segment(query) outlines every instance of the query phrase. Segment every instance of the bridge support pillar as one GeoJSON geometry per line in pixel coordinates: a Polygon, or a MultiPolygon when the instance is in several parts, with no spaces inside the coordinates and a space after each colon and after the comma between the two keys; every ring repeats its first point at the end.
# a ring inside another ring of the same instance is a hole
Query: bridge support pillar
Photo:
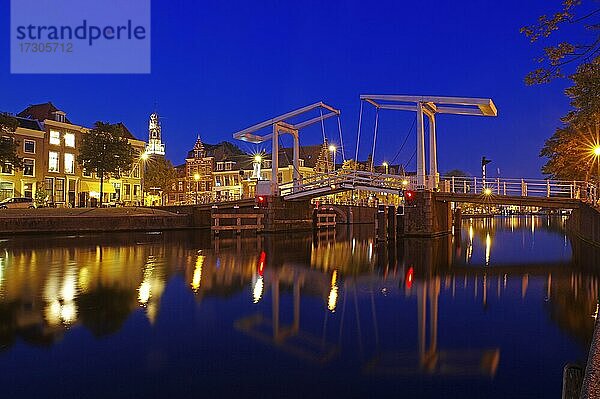
{"type": "Polygon", "coordinates": [[[460,234],[460,232],[462,221],[462,213],[461,208],[455,208],[454,212],[454,216],[453,221],[454,231],[457,232],[457,230],[460,234]]]}
{"type": "Polygon", "coordinates": [[[401,206],[396,209],[396,236],[399,238],[404,236],[405,232],[405,225],[404,221],[405,215],[405,207],[401,206]]]}
{"type": "Polygon", "coordinates": [[[395,241],[396,237],[396,207],[392,205],[390,205],[387,209],[387,236],[388,240],[395,241]]]}
{"type": "Polygon", "coordinates": [[[404,234],[407,236],[428,237],[432,237],[450,234],[452,229],[452,216],[450,203],[445,201],[436,201],[435,197],[435,193],[428,191],[420,191],[415,193],[414,205],[405,207],[404,226],[404,234]]]}
{"type": "Polygon", "coordinates": [[[387,237],[387,230],[386,205],[379,205],[378,208],[375,221],[375,225],[376,237],[377,241],[385,241],[387,237]]]}

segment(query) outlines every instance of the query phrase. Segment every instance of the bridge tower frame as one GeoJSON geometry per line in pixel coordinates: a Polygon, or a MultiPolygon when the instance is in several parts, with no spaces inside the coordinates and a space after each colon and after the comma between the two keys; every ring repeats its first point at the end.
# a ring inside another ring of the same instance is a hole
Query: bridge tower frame
{"type": "Polygon", "coordinates": [[[331,117],[340,115],[340,110],[328,105],[321,101],[289,112],[249,127],[233,134],[233,138],[252,143],[261,143],[272,140],[272,160],[271,193],[274,197],[279,195],[278,171],[279,169],[279,134],[288,134],[292,135],[294,141],[293,146],[293,175],[294,189],[300,184],[299,160],[300,156],[299,151],[299,131],[303,128],[325,120],[331,117]],[[289,120],[310,112],[318,109],[321,115],[300,122],[292,123],[289,120]],[[272,127],[271,133],[266,135],[258,135],[257,132],[270,126],[272,127]]]}
{"type": "Polygon", "coordinates": [[[361,101],[365,101],[379,109],[410,111],[416,112],[417,116],[416,126],[417,130],[417,189],[422,190],[426,189],[435,190],[439,183],[439,176],[437,164],[436,114],[446,114],[480,116],[497,116],[497,109],[491,98],[473,98],[430,96],[392,95],[360,95],[361,101]],[[429,117],[429,180],[426,174],[425,139],[425,131],[424,116],[429,117]]]}

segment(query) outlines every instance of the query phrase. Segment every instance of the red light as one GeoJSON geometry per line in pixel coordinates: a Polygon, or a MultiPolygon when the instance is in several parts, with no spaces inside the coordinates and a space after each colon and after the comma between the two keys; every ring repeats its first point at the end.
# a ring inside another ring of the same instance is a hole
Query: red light
{"type": "Polygon", "coordinates": [[[258,268],[258,272],[259,276],[263,276],[265,263],[266,259],[266,253],[263,251],[262,251],[259,258],[258,268]]]}
{"type": "Polygon", "coordinates": [[[258,199],[259,202],[264,202],[265,198],[263,196],[259,196],[258,199]]]}
{"type": "Polygon", "coordinates": [[[412,287],[414,271],[413,267],[410,267],[406,274],[405,285],[407,289],[410,289],[412,287]]]}
{"type": "Polygon", "coordinates": [[[404,194],[404,199],[407,204],[412,204],[415,198],[415,193],[412,191],[405,191],[404,194]]]}

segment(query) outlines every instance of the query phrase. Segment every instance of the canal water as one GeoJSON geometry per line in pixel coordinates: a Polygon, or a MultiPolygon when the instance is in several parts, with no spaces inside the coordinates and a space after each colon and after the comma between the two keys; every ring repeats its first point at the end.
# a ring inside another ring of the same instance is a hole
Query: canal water
{"type": "Polygon", "coordinates": [[[530,216],[467,220],[455,236],[429,240],[408,239],[388,245],[375,242],[370,227],[339,228],[328,232],[210,240],[210,235],[199,231],[142,233],[138,234],[16,237],[0,240],[0,389],[2,398],[13,398],[296,397],[541,398],[560,397],[563,366],[567,363],[584,363],[592,334],[598,296],[597,253],[565,235],[561,217],[530,216]]]}

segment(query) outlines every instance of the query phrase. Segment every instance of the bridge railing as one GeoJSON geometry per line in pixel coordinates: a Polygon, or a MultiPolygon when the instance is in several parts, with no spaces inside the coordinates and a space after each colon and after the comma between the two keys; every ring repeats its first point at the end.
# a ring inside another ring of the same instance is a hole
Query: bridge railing
{"type": "Polygon", "coordinates": [[[568,181],[549,179],[525,179],[503,178],[489,178],[484,180],[480,177],[453,177],[441,177],[439,186],[441,191],[457,193],[472,194],[486,194],[531,197],[544,197],[549,198],[553,197],[562,198],[579,199],[589,201],[595,201],[597,197],[596,186],[588,182],[582,181],[568,181]]]}
{"type": "Polygon", "coordinates": [[[342,169],[337,171],[323,174],[317,174],[306,176],[295,182],[289,182],[280,185],[280,194],[284,196],[289,194],[302,192],[327,187],[334,189],[338,186],[344,184],[350,184],[354,186],[365,186],[376,189],[379,188],[389,190],[400,190],[405,187],[407,183],[402,176],[376,173],[365,171],[347,171],[342,169]]]}

